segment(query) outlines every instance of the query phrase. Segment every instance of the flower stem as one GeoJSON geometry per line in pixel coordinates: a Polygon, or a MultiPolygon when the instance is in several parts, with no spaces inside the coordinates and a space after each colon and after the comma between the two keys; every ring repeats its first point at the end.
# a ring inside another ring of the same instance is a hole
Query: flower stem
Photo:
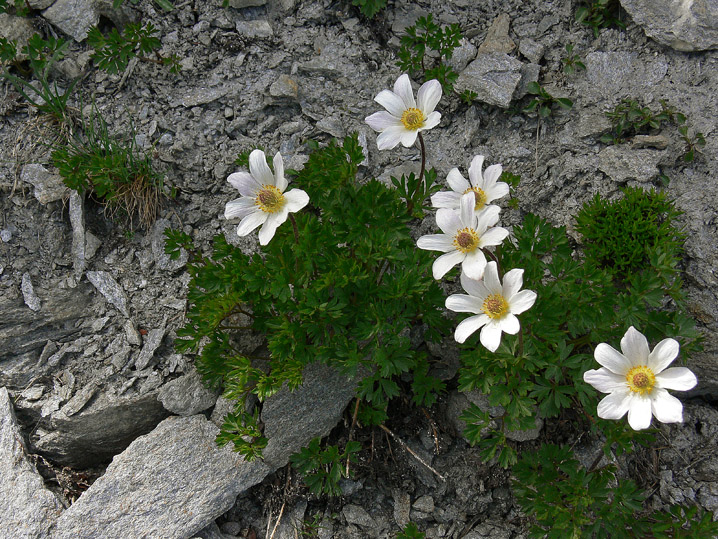
{"type": "Polygon", "coordinates": [[[418,139],[420,144],[421,154],[421,165],[418,184],[417,185],[417,192],[422,183],[425,171],[426,158],[426,154],[425,145],[421,131],[418,134],[418,139]]]}
{"type": "Polygon", "coordinates": [[[294,216],[290,213],[289,212],[288,216],[292,224],[295,241],[298,246],[299,243],[299,238],[298,229],[294,216]]]}
{"type": "Polygon", "coordinates": [[[503,276],[501,269],[501,265],[499,260],[497,256],[493,253],[487,249],[484,249],[484,251],[492,260],[496,262],[497,266],[497,270],[499,277],[503,276]]]}

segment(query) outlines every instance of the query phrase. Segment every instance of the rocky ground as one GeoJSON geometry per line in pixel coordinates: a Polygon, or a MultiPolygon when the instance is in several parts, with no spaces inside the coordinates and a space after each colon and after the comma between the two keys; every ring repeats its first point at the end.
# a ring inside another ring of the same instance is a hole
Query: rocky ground
{"type": "MultiPolygon", "coordinates": [[[[660,444],[635,454],[620,466],[651,493],[648,504],[692,503],[718,511],[718,410],[718,276],[716,92],[718,88],[718,15],[700,1],[686,14],[668,0],[622,0],[624,29],[592,30],[574,21],[575,0],[395,1],[370,22],[345,0],[230,0],[231,8],[199,0],[178,0],[170,13],[145,0],[114,9],[107,0],[29,0],[36,11],[31,19],[0,15],[0,35],[22,40],[38,30],[70,39],[68,55],[52,72],[60,86],[82,77],[70,105],[85,110],[93,102],[115,133],[134,131],[137,145],[151,152],[177,196],[166,201],[151,228],[110,219],[96,201],[69,195],[49,161],[51,129],[6,81],[0,84],[0,388],[0,531],[6,537],[270,537],[295,537],[315,524],[318,537],[393,537],[410,518],[430,537],[524,537],[529,523],[512,498],[509,472],[481,459],[462,437],[458,414],[477,396],[450,392],[431,410],[416,410],[399,403],[386,424],[416,455],[382,430],[360,429],[356,435],[364,447],[353,480],[343,482],[343,496],[328,500],[311,497],[287,464],[288,456],[316,435],[346,439],[354,386],[321,367],[310,369],[302,392],[281,394],[265,403],[262,419],[271,441],[264,462],[246,463],[230,451],[217,449],[213,440],[228,403],[202,386],[189,357],[176,353],[172,345],[186,308],[186,260],[172,261],[164,254],[164,228],[181,228],[206,250],[216,233],[247,250],[257,249],[256,235],[239,239],[222,215],[225,203],[237,196],[226,180],[238,152],[258,147],[283,154],[289,168],[300,168],[306,157],[305,139],[324,141],[358,131],[369,155],[361,174],[385,179],[419,167],[417,148],[379,152],[364,118],[379,109],[372,97],[396,81],[399,40],[405,27],[430,12],[440,24],[458,23],[465,37],[451,62],[460,75],[456,88],[477,91],[478,99],[469,107],[454,96],[441,99],[441,126],[426,134],[428,160],[442,180],[455,165],[465,171],[476,153],[520,176],[519,209],[504,208],[502,222],[515,225],[527,210],[573,229],[572,215],[597,192],[611,198],[625,185],[654,186],[666,174],[687,235],[683,269],[690,310],[705,335],[705,349],[688,360],[700,384],[683,396],[685,423],[660,427],[660,444]],[[90,25],[120,25],[132,20],[151,21],[161,34],[161,55],[177,54],[182,68],[177,75],[158,65],[133,60],[122,75],[109,75],[93,67],[84,38],[90,25]],[[688,164],[682,160],[684,146],[675,127],[613,147],[598,142],[611,125],[604,114],[624,98],[638,99],[655,110],[664,99],[687,116],[691,128],[706,135],[704,153],[688,164]],[[528,82],[536,79],[553,95],[572,99],[574,107],[542,121],[521,112],[528,82]],[[564,75],[561,61],[572,42],[587,70],[564,75]]],[[[518,445],[529,452],[540,441],[561,439],[560,428],[548,421],[518,445]]],[[[449,342],[433,351],[450,381],[456,370],[457,349],[449,342]]],[[[595,442],[571,440],[590,463],[599,449],[595,442]]],[[[417,235],[434,229],[431,216],[417,229],[417,235]]]]}

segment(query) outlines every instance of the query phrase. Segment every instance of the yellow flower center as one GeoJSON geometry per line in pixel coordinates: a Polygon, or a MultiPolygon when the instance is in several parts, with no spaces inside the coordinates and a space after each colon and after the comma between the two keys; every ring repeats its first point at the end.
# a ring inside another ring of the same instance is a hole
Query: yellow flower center
{"type": "Polygon", "coordinates": [[[466,194],[470,192],[474,192],[475,202],[475,211],[482,209],[486,203],[487,197],[484,191],[480,188],[476,187],[473,187],[466,190],[463,194],[466,194]]]}
{"type": "Polygon", "coordinates": [[[403,112],[401,120],[403,124],[407,129],[412,130],[416,130],[422,127],[425,119],[422,111],[416,108],[408,108],[403,112]]]}
{"type": "Polygon", "coordinates": [[[483,312],[491,318],[494,319],[498,319],[504,317],[509,311],[509,305],[503,295],[499,294],[492,294],[485,299],[482,308],[483,312]]]}
{"type": "Polygon", "coordinates": [[[258,205],[261,210],[266,213],[275,213],[283,207],[285,202],[285,198],[281,191],[277,187],[270,185],[264,185],[258,193],[256,197],[255,204],[258,205]]]}
{"type": "Polygon", "coordinates": [[[468,253],[474,250],[478,246],[479,240],[479,236],[473,228],[465,228],[457,231],[453,243],[456,248],[463,253],[468,253]]]}
{"type": "Polygon", "coordinates": [[[651,369],[646,366],[637,366],[630,369],[626,375],[628,386],[631,391],[644,395],[651,392],[656,382],[655,375],[651,369]]]}

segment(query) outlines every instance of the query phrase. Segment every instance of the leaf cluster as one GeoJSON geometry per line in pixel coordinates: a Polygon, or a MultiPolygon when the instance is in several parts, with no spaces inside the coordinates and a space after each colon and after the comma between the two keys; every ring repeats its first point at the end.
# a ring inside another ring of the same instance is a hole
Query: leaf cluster
{"type": "Polygon", "coordinates": [[[0,0],[0,14],[5,13],[14,13],[14,15],[22,17],[31,15],[31,10],[28,4],[23,0],[12,0],[11,4],[8,3],[8,0],[0,0]]]}
{"type": "Polygon", "coordinates": [[[426,537],[425,533],[420,531],[415,523],[411,522],[408,522],[403,529],[397,536],[396,539],[423,539],[426,537]]]}
{"type": "Polygon", "coordinates": [[[361,14],[366,17],[370,19],[374,17],[377,13],[386,7],[387,0],[352,0],[352,5],[359,7],[361,14]]]}
{"type": "Polygon", "coordinates": [[[339,496],[342,492],[339,482],[340,479],[348,477],[344,464],[347,460],[351,462],[356,462],[357,457],[356,453],[362,448],[358,441],[347,441],[344,451],[340,452],[339,447],[334,445],[328,445],[321,449],[321,438],[314,438],[308,446],[290,456],[290,461],[303,477],[311,492],[317,495],[339,496]]]}
{"type": "MultiPolygon", "coordinates": [[[[462,35],[459,25],[454,23],[442,29],[439,25],[434,22],[431,13],[425,17],[419,17],[415,24],[406,28],[406,35],[402,36],[397,65],[403,70],[415,75],[420,75],[424,81],[435,79],[439,81],[445,94],[453,93],[453,86],[459,74],[444,62],[451,58],[454,50],[459,46],[462,35]],[[437,57],[433,60],[429,60],[429,51],[433,51],[437,57]]],[[[472,95],[465,93],[463,99],[469,99],[472,95]]]]}
{"type": "Polygon", "coordinates": [[[625,28],[625,23],[619,19],[620,9],[620,5],[619,0],[580,0],[580,1],[575,13],[575,18],[577,22],[591,28],[595,37],[598,37],[600,28],[617,27],[623,29],[625,28]]]}
{"type": "Polygon", "coordinates": [[[566,44],[565,49],[567,53],[566,57],[562,58],[563,68],[563,72],[569,75],[575,73],[573,72],[582,71],[586,69],[585,65],[577,54],[573,52],[574,46],[573,44],[566,44]]]}
{"type": "Polygon", "coordinates": [[[441,190],[441,185],[436,182],[437,172],[433,168],[426,171],[423,180],[418,177],[412,172],[407,176],[403,174],[401,178],[391,177],[391,182],[397,189],[401,197],[407,204],[407,211],[411,217],[420,219],[424,217],[424,211],[433,208],[427,201],[434,194],[441,190]]]}
{"type": "Polygon", "coordinates": [[[528,93],[535,96],[524,109],[525,112],[537,112],[540,118],[546,118],[550,116],[555,105],[570,111],[574,103],[568,98],[558,98],[553,96],[544,88],[538,84],[538,82],[533,81],[528,84],[527,89],[528,93]]]}

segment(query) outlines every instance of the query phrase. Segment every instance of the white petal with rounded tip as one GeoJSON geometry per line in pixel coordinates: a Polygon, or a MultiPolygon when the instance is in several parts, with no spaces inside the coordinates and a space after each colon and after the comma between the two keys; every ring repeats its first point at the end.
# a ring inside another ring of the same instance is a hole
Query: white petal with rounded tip
{"type": "Polygon", "coordinates": [[[308,194],[304,191],[300,189],[293,189],[283,194],[286,200],[285,205],[285,209],[289,212],[293,213],[298,211],[305,207],[309,203],[309,198],[308,194]]]}
{"type": "Polygon", "coordinates": [[[650,398],[646,396],[641,396],[637,394],[633,394],[629,396],[628,411],[628,421],[630,426],[635,430],[641,430],[649,427],[651,422],[652,414],[652,403],[650,398]]]}
{"type": "Polygon", "coordinates": [[[484,156],[482,155],[476,155],[472,160],[468,171],[469,177],[470,182],[473,187],[481,187],[483,183],[482,166],[483,168],[484,156]]]}
{"type": "Polygon", "coordinates": [[[629,404],[631,399],[627,389],[622,391],[616,391],[605,397],[600,401],[597,408],[598,416],[604,419],[618,420],[624,416],[629,409],[629,404]]]}
{"type": "Polygon", "coordinates": [[[403,101],[404,109],[412,108],[416,108],[416,102],[414,98],[413,91],[409,77],[407,74],[402,74],[397,80],[394,85],[394,93],[403,101]]]}
{"type": "Polygon", "coordinates": [[[494,164],[486,168],[483,174],[484,185],[488,188],[494,185],[498,180],[502,173],[502,165],[498,164],[494,164]]]}
{"type": "Polygon", "coordinates": [[[447,175],[447,182],[452,190],[457,193],[462,194],[470,188],[470,184],[463,176],[457,168],[452,168],[447,175]]]}
{"type": "Polygon", "coordinates": [[[237,231],[238,236],[246,236],[259,226],[263,224],[267,220],[268,214],[260,210],[260,211],[255,212],[248,215],[243,219],[238,226],[237,231]]]}
{"type": "Polygon", "coordinates": [[[462,264],[462,269],[466,276],[472,279],[480,279],[484,276],[484,272],[486,267],[486,258],[484,254],[479,248],[466,254],[462,264]]]}
{"type": "Polygon", "coordinates": [[[533,306],[537,298],[537,293],[530,290],[522,290],[509,299],[510,303],[509,307],[511,313],[518,315],[524,312],[533,306]]]}
{"type": "Polygon", "coordinates": [[[255,205],[254,199],[246,197],[242,197],[231,201],[226,204],[224,214],[225,218],[228,219],[240,218],[241,219],[245,217],[250,213],[257,211],[262,211],[255,205]]]}
{"type": "Polygon", "coordinates": [[[586,371],[583,376],[584,381],[591,385],[597,390],[603,393],[610,393],[620,391],[624,393],[627,388],[627,385],[625,377],[614,373],[605,368],[601,368],[599,369],[586,371]]]}
{"type": "Polygon", "coordinates": [[[432,205],[436,208],[444,208],[455,209],[459,207],[460,200],[461,196],[459,193],[452,191],[443,191],[434,194],[431,198],[432,205]]]}
{"type": "Polygon", "coordinates": [[[514,335],[518,333],[520,329],[520,323],[518,319],[515,315],[511,313],[507,313],[499,322],[499,326],[502,331],[508,334],[514,335]]]}
{"type": "Polygon", "coordinates": [[[401,144],[405,147],[410,147],[415,143],[418,136],[418,130],[414,130],[404,129],[401,135],[401,144]]]}
{"type": "Polygon", "coordinates": [[[421,236],[417,241],[417,245],[420,249],[447,252],[455,250],[453,243],[452,237],[444,234],[436,234],[434,235],[429,235],[421,236]]]}
{"type": "Polygon", "coordinates": [[[647,366],[653,370],[654,374],[657,374],[661,372],[671,363],[675,360],[679,352],[679,343],[675,340],[671,338],[667,338],[658,343],[648,357],[648,361],[647,366]]]}
{"type": "Polygon", "coordinates": [[[455,251],[447,252],[436,259],[432,266],[432,270],[433,276],[436,280],[440,280],[443,276],[455,266],[463,261],[466,255],[457,250],[455,251]]]}
{"type": "Polygon", "coordinates": [[[445,304],[446,308],[455,312],[468,312],[478,314],[482,312],[482,303],[476,298],[472,296],[463,294],[454,294],[447,297],[445,304]]]}
{"type": "Polygon", "coordinates": [[[250,174],[259,182],[264,185],[275,185],[275,179],[268,165],[267,165],[265,153],[261,150],[256,149],[251,152],[249,159],[250,174]]]}
{"type": "Polygon", "coordinates": [[[250,174],[246,172],[236,172],[229,175],[227,181],[245,197],[255,197],[258,191],[261,189],[262,185],[250,174]]]}
{"type": "Polygon", "coordinates": [[[476,229],[476,218],[474,210],[475,204],[475,196],[472,191],[461,196],[460,203],[460,217],[463,227],[473,228],[476,229]]]}
{"type": "Polygon", "coordinates": [[[486,287],[483,280],[473,279],[467,276],[463,270],[460,276],[460,281],[463,288],[467,293],[479,299],[482,303],[491,292],[486,287]]]}
{"type": "Polygon", "coordinates": [[[516,295],[522,287],[523,283],[523,276],[524,270],[519,268],[515,268],[505,273],[503,280],[502,293],[508,302],[512,297],[516,295]]]}
{"type": "Polygon", "coordinates": [[[629,359],[634,366],[647,365],[649,353],[649,349],[648,342],[644,335],[631,326],[628,329],[620,343],[621,349],[624,356],[629,359]]]}
{"type": "Polygon", "coordinates": [[[379,111],[365,118],[365,122],[374,130],[380,132],[390,127],[404,127],[400,120],[400,119],[385,111],[379,111]]]}
{"type": "Polygon", "coordinates": [[[492,325],[488,324],[483,327],[480,336],[480,341],[486,348],[494,353],[500,344],[501,336],[501,329],[492,325]]]}
{"type": "Polygon", "coordinates": [[[393,126],[386,129],[377,136],[377,145],[379,150],[392,149],[398,145],[401,142],[403,133],[407,130],[402,126],[393,126]]]}
{"type": "Polygon", "coordinates": [[[479,315],[473,316],[467,318],[458,324],[455,330],[454,338],[458,343],[462,343],[476,331],[487,323],[489,319],[487,315],[483,314],[479,315]]]}
{"type": "Polygon", "coordinates": [[[483,247],[494,246],[500,245],[503,241],[509,234],[508,230],[502,227],[493,227],[485,231],[481,236],[479,245],[483,248],[483,247]]]}
{"type": "Polygon", "coordinates": [[[486,269],[484,274],[483,281],[486,288],[491,294],[501,294],[503,290],[498,274],[498,270],[497,263],[492,260],[486,265],[486,269]]]}
{"type": "Polygon", "coordinates": [[[442,231],[453,238],[457,230],[463,227],[457,211],[443,208],[437,211],[436,216],[437,224],[442,231]]]}
{"type": "Polygon", "coordinates": [[[594,352],[594,356],[597,362],[611,371],[624,377],[633,366],[633,364],[622,354],[606,343],[599,343],[594,352]]]}
{"type": "Polygon", "coordinates": [[[275,186],[283,193],[287,187],[288,183],[284,175],[284,168],[283,159],[280,153],[281,152],[277,152],[273,159],[275,182],[275,186]]]}
{"type": "Polygon", "coordinates": [[[383,90],[373,99],[382,106],[392,115],[401,120],[405,107],[401,98],[393,92],[389,90],[383,90]]]}
{"type": "Polygon", "coordinates": [[[485,230],[490,227],[491,227],[497,223],[499,219],[500,207],[493,205],[484,208],[480,213],[478,217],[477,230],[485,230]]]}
{"type": "Polygon", "coordinates": [[[507,183],[502,182],[498,182],[487,188],[484,191],[487,197],[487,202],[499,199],[509,194],[510,189],[507,183]]]}
{"type": "Polygon", "coordinates": [[[658,421],[665,423],[678,423],[683,421],[683,407],[681,401],[662,389],[655,389],[651,396],[651,406],[652,412],[658,421]]]}
{"type": "Polygon", "coordinates": [[[419,131],[429,130],[435,127],[440,123],[441,119],[441,113],[434,111],[429,114],[426,117],[422,126],[419,131]]]}
{"type": "Polygon", "coordinates": [[[440,83],[435,79],[433,79],[424,83],[419,89],[417,93],[417,107],[423,112],[425,116],[433,112],[440,100],[442,95],[442,88],[440,83]]]}
{"type": "Polygon", "coordinates": [[[688,368],[682,367],[674,367],[665,370],[655,375],[658,385],[662,388],[684,391],[689,390],[696,386],[697,382],[697,378],[688,368]]]}
{"type": "Polygon", "coordinates": [[[260,245],[267,245],[274,235],[278,226],[286,221],[288,214],[285,208],[275,213],[270,214],[260,230],[258,237],[259,239],[260,245]]]}

